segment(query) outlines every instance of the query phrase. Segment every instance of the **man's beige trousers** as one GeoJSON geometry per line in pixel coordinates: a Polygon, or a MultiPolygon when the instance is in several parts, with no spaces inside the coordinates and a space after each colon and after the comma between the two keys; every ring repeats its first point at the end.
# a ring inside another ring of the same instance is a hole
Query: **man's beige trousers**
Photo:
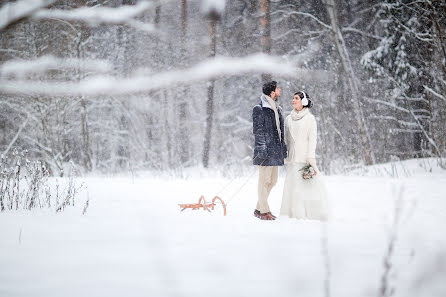
{"type": "Polygon", "coordinates": [[[259,166],[258,194],[258,200],[257,204],[256,209],[260,211],[261,214],[271,212],[267,201],[271,190],[277,182],[278,176],[278,166],[259,166]]]}

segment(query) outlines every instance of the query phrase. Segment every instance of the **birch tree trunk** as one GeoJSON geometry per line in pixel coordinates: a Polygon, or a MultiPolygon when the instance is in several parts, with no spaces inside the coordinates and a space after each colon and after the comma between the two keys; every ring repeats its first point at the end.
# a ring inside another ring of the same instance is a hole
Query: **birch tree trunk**
{"type": "Polygon", "coordinates": [[[364,153],[365,161],[367,165],[375,164],[375,162],[372,150],[371,151],[370,137],[368,133],[360,102],[359,93],[359,89],[357,85],[356,79],[343,36],[336,18],[336,5],[334,0],[326,0],[326,8],[329,16],[332,28],[332,33],[342,64],[344,72],[346,75],[348,84],[352,98],[353,103],[353,107],[356,123],[357,123],[360,135],[361,143],[364,153]]]}

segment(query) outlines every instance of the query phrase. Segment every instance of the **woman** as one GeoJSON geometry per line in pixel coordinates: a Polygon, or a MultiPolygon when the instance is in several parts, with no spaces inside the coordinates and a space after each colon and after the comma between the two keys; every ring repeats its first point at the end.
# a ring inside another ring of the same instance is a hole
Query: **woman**
{"type": "Polygon", "coordinates": [[[322,220],[327,220],[329,216],[329,209],[325,185],[320,175],[316,162],[315,154],[317,139],[317,126],[315,118],[309,110],[313,105],[309,98],[309,95],[302,91],[295,93],[292,103],[293,110],[289,116],[285,119],[285,142],[288,149],[288,157],[285,161],[287,170],[280,214],[295,218],[322,220]],[[314,171],[312,178],[304,179],[302,168],[310,164],[314,171]]]}

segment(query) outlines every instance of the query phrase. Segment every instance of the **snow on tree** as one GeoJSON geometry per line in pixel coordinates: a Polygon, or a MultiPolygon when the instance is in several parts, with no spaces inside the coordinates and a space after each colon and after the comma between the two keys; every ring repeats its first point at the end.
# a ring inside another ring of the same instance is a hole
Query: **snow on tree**
{"type": "Polygon", "coordinates": [[[270,1],[120,1],[55,1],[19,0],[7,2],[0,9],[0,34],[0,151],[7,151],[16,146],[28,147],[31,154],[42,156],[55,174],[62,174],[67,162],[73,162],[86,172],[97,170],[108,172],[143,169],[169,170],[202,164],[224,168],[249,165],[252,153],[250,112],[261,93],[262,73],[271,75],[282,88],[281,105],[286,115],[291,109],[290,100],[294,92],[304,89],[312,96],[320,130],[318,155],[324,171],[333,172],[366,163],[372,147],[376,162],[423,156],[445,156],[446,140],[444,130],[446,121],[445,20],[443,2],[363,1],[308,2],[270,1]],[[210,92],[208,82],[212,82],[212,118],[206,110],[210,92]],[[338,30],[333,31],[333,19],[338,30]]]}

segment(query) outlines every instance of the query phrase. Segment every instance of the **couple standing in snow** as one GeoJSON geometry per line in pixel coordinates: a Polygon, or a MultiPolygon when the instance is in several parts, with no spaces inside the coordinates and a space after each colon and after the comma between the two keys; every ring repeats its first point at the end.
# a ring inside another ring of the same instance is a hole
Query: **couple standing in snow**
{"type": "Polygon", "coordinates": [[[277,101],[281,94],[281,90],[274,80],[263,85],[263,93],[258,104],[253,109],[253,132],[255,139],[254,156],[253,161],[254,165],[259,165],[258,200],[254,215],[263,220],[275,220],[276,216],[271,213],[267,200],[271,190],[277,182],[278,174],[278,166],[286,165],[287,170],[284,187],[280,214],[295,218],[323,220],[327,220],[329,211],[326,190],[317,167],[315,154],[317,139],[317,126],[315,118],[309,110],[313,105],[308,95],[303,91],[295,93],[291,103],[293,108],[292,112],[283,121],[282,110],[277,101]],[[302,169],[310,164],[313,170],[310,178],[304,179],[302,169]]]}

